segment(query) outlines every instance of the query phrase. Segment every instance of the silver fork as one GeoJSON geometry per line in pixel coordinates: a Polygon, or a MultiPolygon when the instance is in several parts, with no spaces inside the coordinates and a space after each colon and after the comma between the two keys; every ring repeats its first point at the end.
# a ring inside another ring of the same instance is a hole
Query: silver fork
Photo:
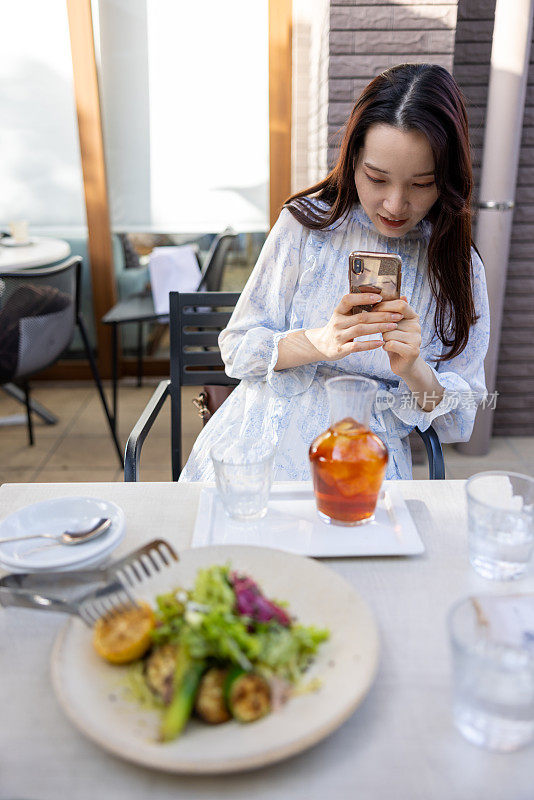
{"type": "Polygon", "coordinates": [[[175,550],[165,539],[155,539],[134,551],[128,555],[114,562],[104,569],[108,577],[115,575],[126,585],[134,589],[140,583],[152,577],[156,573],[171,566],[173,562],[179,561],[179,557],[175,550]]]}
{"type": "Polygon", "coordinates": [[[0,580],[0,605],[54,610],[79,615],[87,625],[92,626],[97,619],[136,604],[133,592],[138,585],[178,560],[178,555],[169,543],[157,538],[105,567],[67,572],[45,572],[8,575],[0,580]]]}

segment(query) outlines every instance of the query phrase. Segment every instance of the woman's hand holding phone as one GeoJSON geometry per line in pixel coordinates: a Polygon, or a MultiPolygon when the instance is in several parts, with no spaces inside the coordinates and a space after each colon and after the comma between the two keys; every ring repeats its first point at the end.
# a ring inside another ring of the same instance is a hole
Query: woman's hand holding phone
{"type": "Polygon", "coordinates": [[[420,357],[421,331],[419,316],[407,302],[407,298],[403,296],[398,300],[384,301],[377,306],[377,312],[397,313],[401,315],[401,319],[398,323],[395,330],[383,332],[383,338],[384,342],[383,347],[388,356],[392,372],[402,378],[409,377],[415,364],[420,357]]]}
{"type": "Polygon", "coordinates": [[[422,358],[420,354],[421,336],[421,328],[418,315],[408,303],[406,297],[402,296],[399,300],[384,301],[376,308],[391,313],[402,313],[402,319],[398,324],[396,330],[391,332],[384,332],[383,337],[384,341],[383,348],[388,356],[392,372],[402,378],[414,396],[420,409],[427,412],[432,411],[442,400],[445,390],[430,367],[422,358]]]}
{"type": "MultiPolygon", "coordinates": [[[[383,340],[373,340],[360,342],[353,340],[363,336],[379,333],[384,335],[396,332],[397,325],[403,318],[403,314],[395,309],[386,308],[375,311],[364,311],[354,316],[352,312],[354,307],[381,303],[381,296],[377,294],[363,293],[352,293],[344,296],[336,308],[327,324],[321,328],[305,330],[305,336],[326,361],[335,361],[353,353],[377,349],[383,346],[383,340]]],[[[396,303],[408,306],[400,301],[384,301],[380,304],[384,306],[396,303]]]]}

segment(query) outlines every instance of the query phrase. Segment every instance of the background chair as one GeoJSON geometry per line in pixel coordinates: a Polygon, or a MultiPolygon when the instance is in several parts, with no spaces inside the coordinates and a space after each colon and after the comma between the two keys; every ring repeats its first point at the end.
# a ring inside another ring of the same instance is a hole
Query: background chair
{"type": "MultiPolygon", "coordinates": [[[[140,387],[142,383],[144,342],[143,337],[143,324],[150,322],[158,322],[167,324],[170,316],[157,314],[155,310],[152,296],[149,290],[144,292],[133,294],[120,301],[108,311],[102,319],[102,323],[112,325],[112,343],[113,361],[112,374],[113,396],[113,417],[116,418],[117,410],[117,390],[118,370],[117,357],[118,345],[117,328],[124,324],[137,323],[137,383],[140,387]]],[[[201,269],[201,277],[199,286],[209,291],[219,291],[222,280],[226,258],[229,250],[237,235],[229,229],[215,237],[201,269]]]]}
{"type": "MultiPolygon", "coordinates": [[[[149,281],[148,266],[142,266],[132,255],[132,248],[129,244],[127,234],[112,234],[112,250],[113,272],[117,289],[117,296],[119,301],[132,295],[141,293],[149,281]]],[[[75,237],[66,235],[61,237],[67,241],[71,249],[71,256],[79,256],[83,259],[80,284],[80,310],[82,314],[86,331],[93,350],[96,345],[96,335],[92,294],[92,279],[89,267],[89,256],[87,236],[79,236],[75,237]]],[[[76,330],[68,353],[76,353],[85,352],[85,347],[80,333],[76,330]]],[[[122,338],[124,346],[134,348],[137,342],[137,331],[126,329],[122,338]]]]}
{"type": "MultiPolygon", "coordinates": [[[[182,450],[181,445],[181,387],[188,385],[200,386],[208,384],[235,386],[240,382],[226,375],[218,346],[218,334],[226,326],[232,311],[220,309],[233,309],[239,297],[239,293],[204,292],[186,293],[170,292],[170,299],[170,379],[160,383],[128,438],[125,455],[125,481],[138,481],[142,446],[167,397],[171,398],[171,456],[173,480],[177,480],[181,471],[182,450]]],[[[429,462],[429,479],[445,479],[445,469],[442,449],[437,432],[431,427],[425,431],[415,429],[425,444],[429,462]]]]}
{"type": "Polygon", "coordinates": [[[14,383],[23,387],[25,398],[29,442],[32,446],[34,442],[30,396],[29,378],[54,363],[70,345],[77,326],[81,336],[121,465],[123,464],[121,448],[117,439],[97,368],[90,345],[80,309],[80,285],[82,258],[72,257],[58,265],[40,269],[24,270],[0,274],[0,384],[14,383]]]}
{"type": "Polygon", "coordinates": [[[201,270],[201,280],[197,291],[219,292],[221,288],[225,264],[227,256],[235,240],[237,235],[231,228],[228,228],[215,238],[209,250],[201,270]]]}

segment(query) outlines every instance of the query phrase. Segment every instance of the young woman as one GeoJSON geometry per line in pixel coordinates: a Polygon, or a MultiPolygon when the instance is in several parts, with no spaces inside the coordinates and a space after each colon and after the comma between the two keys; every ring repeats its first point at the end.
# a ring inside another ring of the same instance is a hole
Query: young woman
{"type": "Polygon", "coordinates": [[[472,246],[470,205],[472,181],[467,118],[460,90],[451,75],[440,66],[406,64],[390,69],[375,78],[362,93],[347,123],[338,161],[324,181],[290,197],[272,230],[229,323],[219,340],[227,374],[242,381],[201,433],[180,479],[185,480],[213,480],[209,449],[224,436],[264,437],[275,444],[275,480],[306,480],[310,477],[308,457],[309,443],[329,425],[325,380],[337,375],[365,375],[379,382],[380,390],[370,426],[387,444],[390,455],[386,478],[411,478],[411,456],[407,436],[416,425],[425,430],[432,423],[442,442],[466,441],[471,435],[477,403],[485,396],[484,361],[489,339],[489,312],[483,264],[472,246]],[[398,253],[402,260],[401,300],[385,302],[378,295],[348,294],[348,257],[353,250],[398,253]],[[375,310],[352,316],[353,306],[375,303],[375,310]]]}

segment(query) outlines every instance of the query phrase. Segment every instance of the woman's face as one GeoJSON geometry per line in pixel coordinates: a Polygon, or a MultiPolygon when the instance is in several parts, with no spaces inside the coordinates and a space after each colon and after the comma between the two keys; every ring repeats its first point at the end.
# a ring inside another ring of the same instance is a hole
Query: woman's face
{"type": "Polygon", "coordinates": [[[400,237],[416,226],[427,214],[438,197],[434,174],[435,165],[432,151],[426,135],[414,130],[404,131],[386,124],[375,124],[369,128],[359,153],[355,170],[355,182],[361,205],[379,233],[389,237],[400,237]]]}

